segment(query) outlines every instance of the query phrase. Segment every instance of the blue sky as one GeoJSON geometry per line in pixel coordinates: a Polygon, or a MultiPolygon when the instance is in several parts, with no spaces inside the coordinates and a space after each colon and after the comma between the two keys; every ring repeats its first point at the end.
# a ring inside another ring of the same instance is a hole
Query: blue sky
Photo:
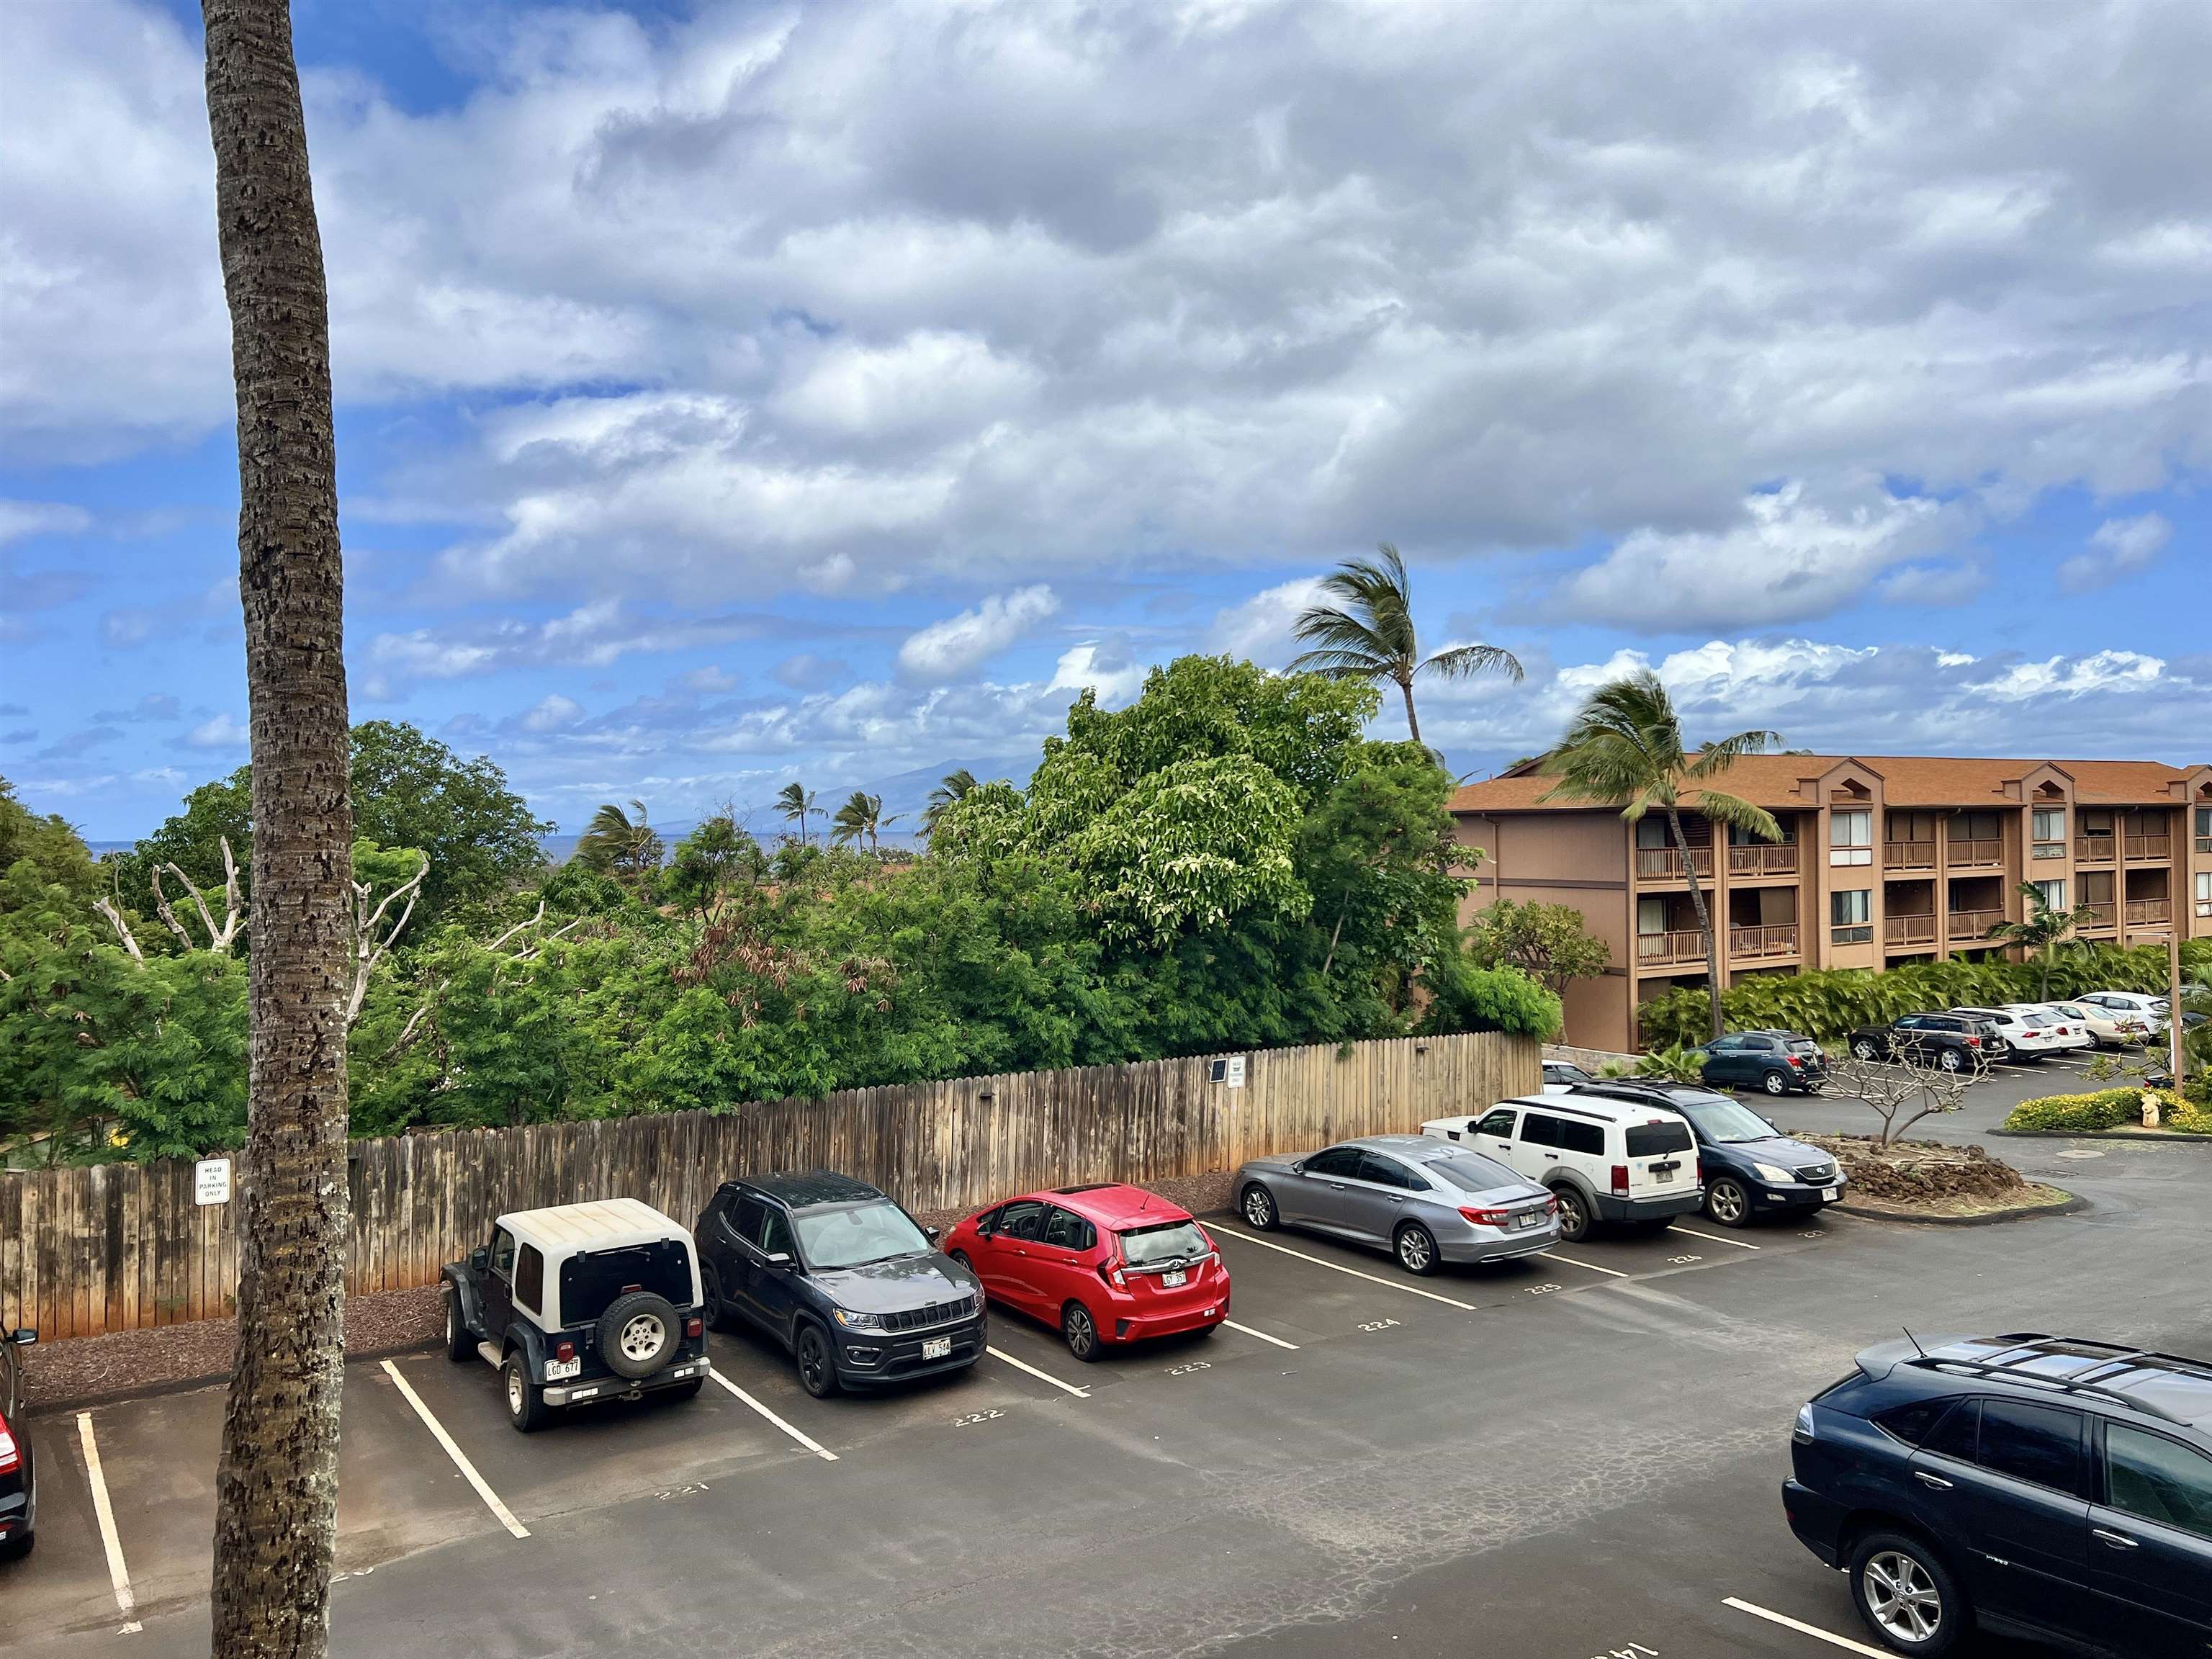
{"type": "MultiPolygon", "coordinates": [[[[1466,772],[1540,748],[1591,684],[1634,661],[1660,666],[1701,732],[1771,726],[1793,747],[2205,759],[2212,664],[2205,476],[2212,465],[2211,15],[2199,8],[1451,8],[337,5],[295,7],[332,303],[355,717],[403,718],[501,763],[544,814],[573,827],[601,799],[642,797],[663,822],[760,805],[794,775],[828,796],[956,764],[1018,769],[1081,686],[1125,701],[1149,665],[1194,649],[1288,660],[1288,626],[1318,572],[1388,538],[1407,554],[1430,645],[1484,638],[1522,656],[1527,682],[1431,689],[1423,727],[1466,772]]],[[[193,5],[18,0],[0,94],[0,774],[100,840],[129,838],[245,757],[228,362],[193,5]]]]}

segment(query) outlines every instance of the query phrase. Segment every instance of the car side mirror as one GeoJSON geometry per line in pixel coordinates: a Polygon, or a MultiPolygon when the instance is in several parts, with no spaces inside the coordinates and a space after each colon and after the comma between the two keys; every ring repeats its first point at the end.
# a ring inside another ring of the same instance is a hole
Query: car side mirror
{"type": "Polygon", "coordinates": [[[774,1252],[767,1255],[764,1258],[768,1265],[787,1270],[794,1265],[794,1258],[791,1254],[785,1252],[774,1252]]]}
{"type": "Polygon", "coordinates": [[[480,1272],[485,1270],[489,1265],[489,1252],[488,1248],[480,1247],[471,1251],[468,1259],[470,1267],[472,1270],[480,1272]]]}
{"type": "Polygon", "coordinates": [[[1294,1160],[1289,1167],[1292,1174],[1303,1174],[1305,1168],[1305,1160],[1294,1160]]]}
{"type": "Polygon", "coordinates": [[[939,1242],[942,1237],[943,1231],[939,1226],[931,1225],[923,1229],[926,1237],[933,1243],[939,1242]]]}
{"type": "Polygon", "coordinates": [[[37,1330],[22,1327],[15,1330],[9,1340],[17,1346],[27,1346],[35,1345],[39,1340],[37,1330]]]}

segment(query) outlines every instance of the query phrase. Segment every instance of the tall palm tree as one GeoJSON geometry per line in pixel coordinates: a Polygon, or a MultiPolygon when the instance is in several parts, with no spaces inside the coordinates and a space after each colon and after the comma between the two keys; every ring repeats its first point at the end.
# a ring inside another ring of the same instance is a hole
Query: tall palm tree
{"type": "Polygon", "coordinates": [[[1382,543],[1376,560],[1347,560],[1322,582],[1322,592],[1337,603],[1311,606],[1302,612],[1293,628],[1297,638],[1315,646],[1289,665],[1293,671],[1315,672],[1333,678],[1394,683],[1401,692],[1412,740],[1421,743],[1413,695],[1414,679],[1425,674],[1448,679],[1465,678],[1484,672],[1500,672],[1516,682],[1523,678],[1522,666],[1510,651],[1481,643],[1454,647],[1422,658],[1411,612],[1410,579],[1401,556],[1393,544],[1382,543]]]}
{"type": "Polygon", "coordinates": [[[806,827],[807,818],[816,811],[816,793],[805,789],[802,784],[795,781],[785,786],[776,799],[775,806],[780,815],[788,822],[795,822],[799,826],[803,844],[809,840],[806,827]]]}
{"type": "Polygon", "coordinates": [[[255,915],[249,987],[248,1119],[240,1180],[235,1346],[218,1463],[211,1589],[213,1651],[245,1659],[318,1659],[326,1651],[336,1517],[349,1192],[346,1005],[351,984],[351,801],[340,546],[325,282],[287,0],[204,0],[205,86],[216,173],[217,238],[231,326],[240,489],[239,543],[251,738],[251,872],[255,915]]]}
{"type": "Polygon", "coordinates": [[[2014,945],[2040,959],[2039,1000],[2049,1000],[2051,965],[2057,945],[2075,930],[2095,919],[2094,907],[2085,904],[2063,910],[2051,907],[2038,884],[2023,881],[2017,887],[2026,903],[2022,920],[1996,922],[1985,936],[2014,945]]]}
{"type": "Polygon", "coordinates": [[[881,798],[856,789],[834,816],[831,840],[838,845],[849,845],[865,839],[872,854],[878,849],[879,831],[884,823],[892,821],[883,818],[881,798]]]}
{"type": "Polygon", "coordinates": [[[1623,805],[1622,817],[1632,824],[1654,810],[1662,812],[1682,865],[1707,960],[1711,1035],[1723,1034],[1718,955],[1711,917],[1692,864],[1678,808],[1686,802],[1712,823],[1739,828],[1770,842],[1779,842],[1783,831],[1769,811],[1711,786],[1741,755],[1762,751],[1778,740],[1773,732],[1752,729],[1705,745],[1692,758],[1684,746],[1680,720],[1662,682],[1647,670],[1610,682],[1591,693],[1559,744],[1543,757],[1543,769],[1560,780],[1540,799],[1623,805]]]}
{"type": "Polygon", "coordinates": [[[921,818],[921,831],[925,837],[933,835],[947,810],[976,787],[977,781],[969,768],[961,767],[946,775],[937,787],[930,791],[921,818]]]}
{"type": "Polygon", "coordinates": [[[635,882],[659,870],[665,848],[660,836],[650,826],[647,811],[641,800],[633,799],[629,805],[635,817],[613,802],[600,805],[578,842],[574,856],[586,868],[635,882]]]}

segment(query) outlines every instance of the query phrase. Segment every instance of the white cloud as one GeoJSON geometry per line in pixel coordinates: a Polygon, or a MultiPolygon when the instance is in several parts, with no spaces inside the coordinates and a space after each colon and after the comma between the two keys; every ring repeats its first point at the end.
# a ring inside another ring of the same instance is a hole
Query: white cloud
{"type": "Polygon", "coordinates": [[[1124,643],[1091,641],[1076,645],[1060,655],[1047,691],[1094,690],[1102,706],[1118,707],[1128,703],[1141,691],[1147,672],[1146,665],[1133,659],[1124,643]]]}
{"type": "Polygon", "coordinates": [[[2172,539],[2172,526],[2162,514],[2152,512],[2132,517],[2104,520],[2088,539],[2091,551],[2069,558],[2059,568],[2060,585],[2069,592],[2082,592],[2103,586],[2148,566],[2172,539]]]}
{"type": "Polygon", "coordinates": [[[45,534],[69,534],[80,532],[91,526],[90,514],[72,505],[0,499],[0,547],[16,540],[45,534]]]}
{"type": "Polygon", "coordinates": [[[939,684],[964,676],[1008,647],[1059,610],[1059,602],[1049,585],[1036,584],[1001,595],[989,595],[977,607],[925,627],[908,636],[896,653],[900,678],[916,684],[939,684]]]}
{"type": "Polygon", "coordinates": [[[1208,648],[1273,666],[1283,666],[1299,649],[1292,630],[1300,613],[1322,599],[1322,579],[1316,577],[1297,580],[1268,588],[1217,613],[1208,634],[1208,648]]]}
{"type": "Polygon", "coordinates": [[[235,750],[247,747],[250,741],[249,728],[225,713],[217,714],[192,727],[183,740],[188,747],[199,750],[235,750]]]}
{"type": "Polygon", "coordinates": [[[580,705],[567,696],[556,693],[544,697],[520,717],[520,725],[525,731],[541,733],[562,730],[574,725],[582,719],[584,711],[580,705]]]}
{"type": "Polygon", "coordinates": [[[366,659],[385,678],[442,680],[483,675],[519,666],[552,665],[607,667],[628,654],[671,652],[763,636],[775,626],[774,618],[750,612],[676,613],[651,617],[636,614],[615,598],[592,601],[559,616],[536,623],[511,617],[472,629],[445,630],[425,628],[378,635],[369,643],[366,659]]]}
{"type": "Polygon", "coordinates": [[[1674,630],[1717,625],[1762,626],[1817,618],[1861,598],[1875,575],[1929,550],[1941,532],[1945,510],[1933,501],[1862,489],[1837,506],[1808,499],[1802,483],[1795,483],[1747,497],[1738,522],[1719,532],[1638,530],[1622,540],[1611,554],[1565,582],[1560,597],[1577,619],[1594,619],[1641,630],[1674,630]]]}

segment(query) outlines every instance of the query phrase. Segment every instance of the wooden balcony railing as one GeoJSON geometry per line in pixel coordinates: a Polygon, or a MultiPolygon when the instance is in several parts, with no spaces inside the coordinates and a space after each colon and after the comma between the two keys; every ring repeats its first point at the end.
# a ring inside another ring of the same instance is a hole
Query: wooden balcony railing
{"type": "MultiPolygon", "coordinates": [[[[1650,879],[1681,879],[1684,874],[1682,856],[1679,849],[1672,848],[1637,848],[1635,851],[1635,866],[1638,878],[1650,879]]],[[[1712,857],[1711,847],[1689,848],[1689,867],[1702,878],[1710,878],[1712,871],[1712,857]]]]}
{"type": "Polygon", "coordinates": [[[1955,944],[1986,937],[1990,927],[2006,919],[2002,909],[1981,909],[1962,910],[1954,909],[1948,913],[1948,933],[1955,944]]]}
{"type": "Polygon", "coordinates": [[[2117,911],[2114,903],[2091,902],[2083,907],[2089,914],[2081,926],[2083,931],[2101,931],[2112,929],[2115,925],[2117,911]]]}
{"type": "Polygon", "coordinates": [[[1639,965],[1648,966],[1688,963],[1702,963],[1706,957],[1703,934],[1694,929],[1639,934],[1637,939],[1637,959],[1639,965]]]}
{"type": "Polygon", "coordinates": [[[2171,837],[2166,835],[2129,835],[2124,839],[2125,858],[2130,860],[2167,860],[2171,856],[2171,837]]]}
{"type": "Polygon", "coordinates": [[[1728,951],[1733,960],[1796,956],[1799,952],[1799,933],[1796,923],[1776,925],[1729,927],[1728,938],[1728,951]]]}
{"type": "Polygon", "coordinates": [[[1932,914],[1921,915],[1889,915],[1885,919],[1885,941],[1890,945],[1910,945],[1933,944],[1936,935],[1936,917],[1932,914]]]}
{"type": "Polygon", "coordinates": [[[2062,841],[2036,841],[2032,843],[2031,857],[2035,860],[2055,860],[2066,858],[2069,850],[2067,842],[2062,841]]]}
{"type": "Polygon", "coordinates": [[[2002,841],[1996,838],[1961,838],[1948,842],[1948,862],[1952,868],[1999,865],[2002,860],[2002,841]]]}
{"type": "Polygon", "coordinates": [[[1795,874],[1798,870],[1798,847],[1794,843],[1731,846],[1729,849],[1729,869],[1731,875],[1775,875],[1795,874]]]}
{"type": "Polygon", "coordinates": [[[2078,863],[2111,863],[2117,858],[2117,836],[2111,835],[2084,834],[2075,839],[2075,857],[2078,863]]]}
{"type": "Polygon", "coordinates": [[[2160,898],[2138,901],[2128,901],[2125,904],[2125,920],[2130,926],[2172,921],[2172,905],[2170,900],[2160,898]]]}
{"type": "Polygon", "coordinates": [[[1931,841],[1892,842],[1884,843],[1884,865],[1889,871],[1917,870],[1933,870],[1937,863],[1937,844],[1931,841]]]}

